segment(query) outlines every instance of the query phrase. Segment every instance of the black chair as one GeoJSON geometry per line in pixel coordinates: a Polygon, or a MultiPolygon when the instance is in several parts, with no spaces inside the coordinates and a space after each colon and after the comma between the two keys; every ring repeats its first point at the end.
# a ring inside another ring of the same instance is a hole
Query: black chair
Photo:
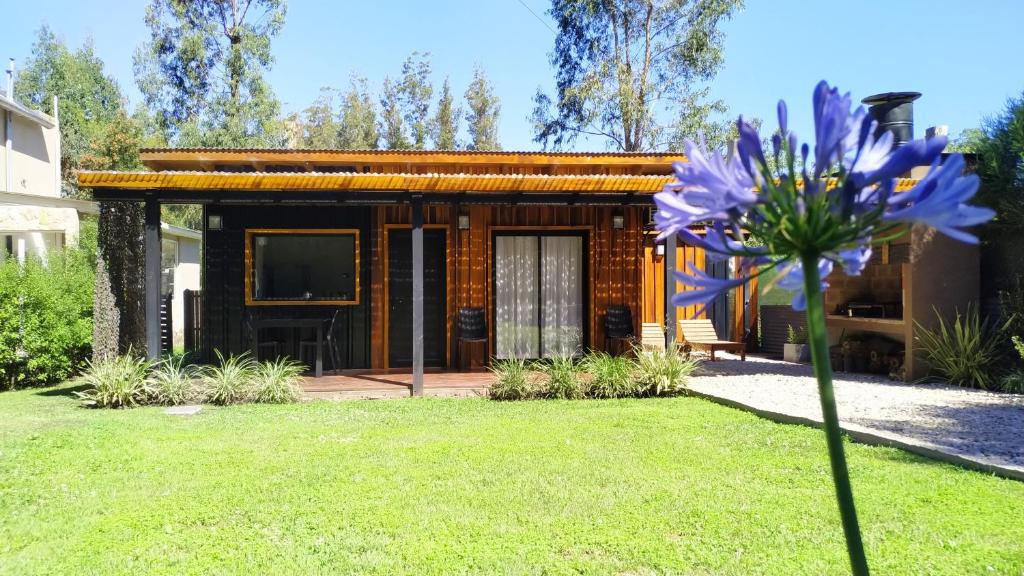
{"type": "MultiPolygon", "coordinates": [[[[263,358],[267,358],[261,353],[265,349],[269,349],[272,353],[272,359],[280,358],[284,347],[284,341],[275,339],[269,339],[267,340],[259,340],[254,360],[259,361],[263,358]]],[[[257,336],[257,330],[253,324],[251,316],[246,316],[245,323],[250,343],[256,340],[257,336]]]]}
{"type": "MultiPolygon", "coordinates": [[[[327,349],[331,361],[332,371],[336,373],[340,366],[340,353],[337,346],[337,342],[334,336],[334,329],[341,310],[336,309],[324,331],[323,344],[327,349]]],[[[300,362],[305,361],[306,353],[308,349],[311,353],[311,361],[315,362],[317,343],[314,333],[314,339],[310,340],[300,340],[299,345],[299,358],[300,362]]]]}
{"type": "MultiPolygon", "coordinates": [[[[488,334],[485,309],[481,308],[460,308],[458,311],[457,328],[458,326],[459,364],[459,369],[462,370],[464,362],[464,355],[463,351],[465,343],[488,342],[488,334]]],[[[486,345],[485,347],[485,357],[486,355],[486,345]]]]}
{"type": "Polygon", "coordinates": [[[605,350],[610,350],[609,341],[628,341],[634,337],[634,328],[630,307],[618,305],[608,306],[605,312],[604,319],[605,350]]]}

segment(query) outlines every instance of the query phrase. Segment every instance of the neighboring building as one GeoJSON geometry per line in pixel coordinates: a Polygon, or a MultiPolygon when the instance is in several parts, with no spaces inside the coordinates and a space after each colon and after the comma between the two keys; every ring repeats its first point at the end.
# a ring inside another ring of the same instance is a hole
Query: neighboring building
{"type": "Polygon", "coordinates": [[[76,243],[79,231],[79,217],[80,213],[97,214],[96,203],[61,198],[60,133],[57,118],[27,107],[10,98],[12,84],[9,79],[7,92],[0,92],[0,142],[4,143],[0,151],[0,256],[15,256],[22,262],[29,254],[44,258],[48,253],[76,243]]]}
{"type": "Polygon", "coordinates": [[[198,291],[200,287],[200,261],[202,234],[192,229],[161,223],[161,298],[171,295],[172,307],[173,349],[179,349],[184,346],[185,312],[185,291],[198,291]]]}

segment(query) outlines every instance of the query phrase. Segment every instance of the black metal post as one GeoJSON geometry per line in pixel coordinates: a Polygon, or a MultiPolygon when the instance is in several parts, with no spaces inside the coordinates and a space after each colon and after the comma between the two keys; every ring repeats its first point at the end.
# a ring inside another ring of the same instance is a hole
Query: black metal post
{"type": "Polygon", "coordinates": [[[151,360],[159,360],[161,353],[161,323],[160,319],[161,257],[160,204],[154,197],[146,197],[145,204],[144,243],[145,251],[145,314],[147,358],[151,360]]]}
{"type": "Polygon", "coordinates": [[[676,292],[676,288],[677,282],[674,275],[676,268],[676,249],[677,240],[674,234],[665,239],[665,305],[666,327],[666,345],[668,350],[672,350],[676,342],[677,322],[677,309],[672,303],[672,299],[676,292]]]}
{"type": "Polygon", "coordinates": [[[413,321],[412,325],[413,367],[412,394],[417,397],[423,395],[424,339],[423,330],[424,326],[423,311],[423,289],[424,283],[423,274],[424,270],[423,259],[423,195],[413,195],[411,204],[412,214],[412,287],[413,321]]]}

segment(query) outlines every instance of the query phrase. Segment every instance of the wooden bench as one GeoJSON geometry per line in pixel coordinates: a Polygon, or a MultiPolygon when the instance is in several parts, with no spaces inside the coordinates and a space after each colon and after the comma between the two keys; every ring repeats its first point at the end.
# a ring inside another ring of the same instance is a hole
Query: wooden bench
{"type": "Polygon", "coordinates": [[[665,351],[665,332],[659,323],[643,323],[641,331],[641,345],[644,350],[656,350],[665,351]]]}
{"type": "Polygon", "coordinates": [[[710,319],[698,319],[694,320],[681,320],[680,324],[684,342],[692,347],[709,351],[711,361],[716,361],[715,352],[719,350],[738,352],[741,356],[741,360],[745,360],[745,344],[741,342],[736,342],[719,339],[716,331],[710,319]]]}

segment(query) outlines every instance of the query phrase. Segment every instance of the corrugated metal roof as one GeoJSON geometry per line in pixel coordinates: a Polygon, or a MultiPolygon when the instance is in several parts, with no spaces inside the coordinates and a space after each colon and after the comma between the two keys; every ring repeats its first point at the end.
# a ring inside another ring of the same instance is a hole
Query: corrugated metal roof
{"type": "Polygon", "coordinates": [[[660,158],[683,157],[682,152],[631,152],[611,151],[605,152],[583,151],[534,151],[500,150],[490,151],[460,150],[350,149],[316,148],[312,149],[292,148],[228,148],[206,147],[151,147],[139,149],[142,154],[152,154],[175,153],[181,152],[194,153],[285,154],[296,155],[326,153],[390,156],[442,156],[447,155],[470,156],[520,156],[569,157],[611,157],[634,158],[655,157],[660,158]]]}
{"type": "MultiPolygon", "coordinates": [[[[243,173],[187,171],[143,172],[81,171],[78,177],[79,185],[86,188],[152,190],[164,189],[254,191],[260,190],[285,191],[399,191],[422,192],[559,192],[654,193],[673,180],[671,176],[657,175],[544,175],[522,174],[401,174],[289,172],[266,173],[260,172],[243,173]]],[[[905,191],[918,182],[914,179],[904,178],[897,181],[897,191],[905,191]]]]}
{"type": "Polygon", "coordinates": [[[101,172],[81,171],[78,177],[79,185],[86,188],[131,189],[254,190],[310,191],[318,190],[449,192],[657,192],[672,179],[668,176],[608,175],[430,174],[325,173],[309,172],[247,173],[190,171],[184,172],[101,172]]]}

